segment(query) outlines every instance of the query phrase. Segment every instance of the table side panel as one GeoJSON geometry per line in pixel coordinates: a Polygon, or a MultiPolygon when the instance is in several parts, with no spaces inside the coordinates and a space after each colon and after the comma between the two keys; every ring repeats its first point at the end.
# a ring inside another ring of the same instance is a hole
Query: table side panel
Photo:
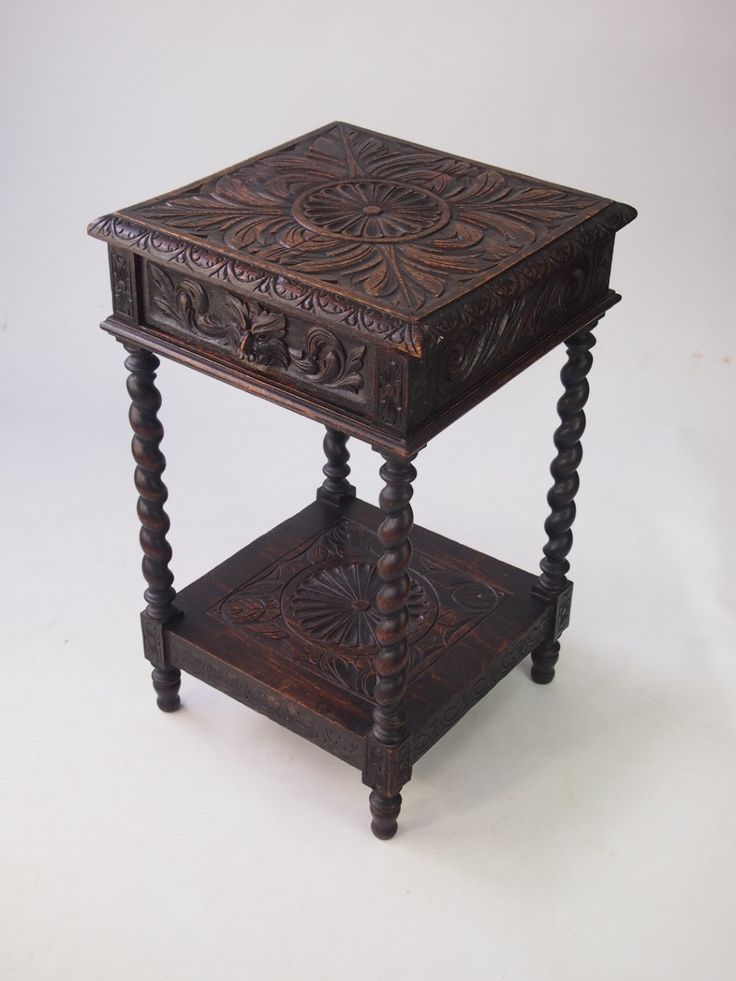
{"type": "Polygon", "coordinates": [[[480,645],[467,643],[459,645],[454,658],[440,659],[414,681],[407,695],[406,702],[408,725],[412,735],[411,761],[415,762],[422,756],[478,702],[542,642],[549,633],[554,614],[550,608],[539,611],[538,603],[528,594],[515,596],[503,623],[486,624],[480,645]]]}
{"type": "Polygon", "coordinates": [[[280,688],[277,683],[271,666],[268,681],[261,680],[254,674],[235,667],[231,661],[220,658],[186,638],[166,633],[166,643],[169,663],[233,698],[357,768],[362,768],[365,736],[370,729],[371,721],[370,711],[366,712],[364,720],[358,720],[352,729],[304,704],[303,693],[298,685],[283,675],[280,688]]]}
{"type": "MultiPolygon", "coordinates": [[[[550,266],[541,260],[538,270],[526,268],[518,273],[524,281],[520,288],[506,293],[479,295],[451,317],[446,324],[448,339],[421,361],[414,359],[409,366],[410,393],[407,430],[410,436],[437,420],[453,406],[463,401],[468,394],[506,373],[510,376],[535,359],[534,352],[547,347],[546,339],[553,340],[553,346],[565,337],[564,325],[578,330],[587,312],[594,318],[607,297],[615,235],[611,233],[586,245],[570,241],[567,261],[550,266]],[[509,372],[518,362],[519,368],[509,372]]],[[[497,387],[489,384],[488,394],[497,387]]]]}

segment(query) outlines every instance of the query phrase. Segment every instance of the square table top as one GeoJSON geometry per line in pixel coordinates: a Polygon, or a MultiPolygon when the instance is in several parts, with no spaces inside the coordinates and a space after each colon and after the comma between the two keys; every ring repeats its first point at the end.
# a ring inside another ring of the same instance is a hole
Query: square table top
{"type": "Polygon", "coordinates": [[[635,210],[611,200],[410,143],[341,122],[335,122],[180,189],[107,215],[90,225],[90,234],[120,246],[198,268],[203,274],[248,287],[313,314],[325,313],[418,358],[427,342],[485,290],[508,291],[502,276],[525,266],[570,235],[597,222],[610,234],[634,218],[635,210]]]}

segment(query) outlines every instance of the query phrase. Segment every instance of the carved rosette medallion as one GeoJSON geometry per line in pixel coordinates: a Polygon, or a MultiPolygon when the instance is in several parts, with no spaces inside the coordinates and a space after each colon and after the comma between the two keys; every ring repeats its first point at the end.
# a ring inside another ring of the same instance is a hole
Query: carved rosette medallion
{"type": "MultiPolygon", "coordinates": [[[[282,598],[282,613],[292,627],[301,633],[337,646],[346,646],[363,656],[375,653],[376,642],[373,631],[380,617],[375,604],[376,594],[381,584],[374,562],[367,559],[339,560],[316,571],[310,570],[290,583],[282,598]]],[[[421,578],[415,572],[411,579],[411,590],[408,604],[410,621],[407,633],[409,637],[421,636],[431,625],[436,613],[436,599],[431,586],[422,584],[421,578]]]]}
{"type": "Polygon", "coordinates": [[[304,193],[295,202],[292,209],[293,216],[307,228],[357,241],[378,241],[386,243],[416,238],[437,230],[449,221],[451,212],[446,202],[430,191],[404,183],[382,180],[361,179],[327,184],[304,193]]]}
{"type": "MultiPolygon", "coordinates": [[[[375,683],[373,657],[378,650],[373,631],[379,618],[374,602],[380,583],[374,564],[383,552],[376,534],[349,518],[342,518],[331,527],[276,562],[217,602],[209,614],[248,634],[279,641],[278,652],[354,693],[371,697],[375,683]]],[[[476,580],[415,551],[409,573],[411,583],[408,632],[411,675],[417,675],[498,608],[509,594],[495,584],[476,580]]]]}

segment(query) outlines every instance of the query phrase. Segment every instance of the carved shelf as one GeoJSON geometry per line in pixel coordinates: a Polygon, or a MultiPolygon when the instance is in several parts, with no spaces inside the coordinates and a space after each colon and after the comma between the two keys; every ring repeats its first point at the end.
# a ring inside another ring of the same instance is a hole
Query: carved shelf
{"type": "MultiPolygon", "coordinates": [[[[167,662],[212,685],[360,768],[364,765],[365,740],[371,729],[376,588],[375,562],[381,550],[376,535],[381,511],[356,499],[339,510],[317,501],[179,592],[176,604],[182,614],[163,631],[167,662]]],[[[548,633],[555,616],[554,604],[532,595],[536,577],[423,529],[414,528],[408,637],[411,655],[405,704],[411,737],[410,758],[413,763],[507,673],[548,633]]]]}

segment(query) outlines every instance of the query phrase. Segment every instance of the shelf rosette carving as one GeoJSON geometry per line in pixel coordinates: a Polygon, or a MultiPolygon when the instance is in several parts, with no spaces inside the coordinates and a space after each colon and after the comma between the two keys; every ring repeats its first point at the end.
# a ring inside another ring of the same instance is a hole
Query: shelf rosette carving
{"type": "MultiPolygon", "coordinates": [[[[375,684],[374,659],[377,649],[374,629],[380,618],[375,599],[381,583],[375,568],[382,551],[377,535],[352,519],[342,518],[299,549],[288,554],[213,605],[209,614],[233,626],[279,641],[279,649],[285,657],[299,661],[319,675],[355,693],[371,698],[375,684]]],[[[409,675],[418,674],[491,614],[506,600],[508,594],[495,584],[479,581],[416,552],[409,571],[410,587],[408,605],[409,675]]]]}

